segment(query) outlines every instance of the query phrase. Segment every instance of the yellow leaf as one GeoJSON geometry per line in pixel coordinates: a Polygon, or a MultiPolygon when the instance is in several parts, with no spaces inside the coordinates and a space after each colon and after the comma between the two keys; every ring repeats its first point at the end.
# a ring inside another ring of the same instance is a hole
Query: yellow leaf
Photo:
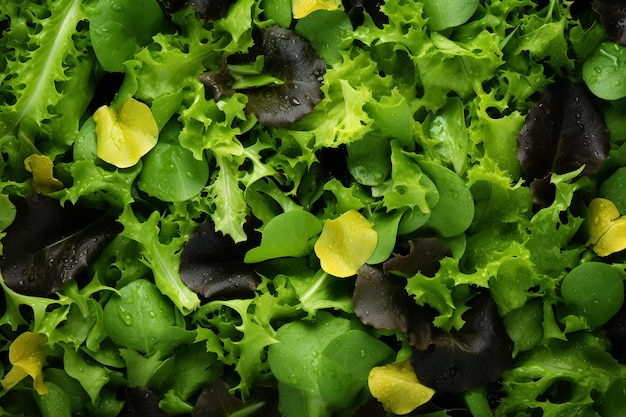
{"type": "Polygon", "coordinates": [[[589,205],[589,217],[591,221],[590,230],[590,237],[587,244],[595,244],[600,238],[609,228],[612,221],[620,217],[620,213],[612,201],[602,198],[594,198],[589,205]]]}
{"type": "Polygon", "coordinates": [[[24,160],[26,170],[32,173],[32,185],[35,192],[44,195],[57,191],[63,188],[63,183],[53,176],[53,162],[49,157],[44,155],[32,154],[24,160]]]}
{"type": "Polygon", "coordinates": [[[406,361],[382,366],[374,367],[370,372],[368,376],[368,384],[370,391],[375,398],[382,404],[386,411],[399,415],[407,414],[430,400],[435,392],[432,388],[425,386],[419,382],[415,373],[408,360],[406,361]]]}
{"type": "Polygon", "coordinates": [[[599,256],[603,257],[626,249],[626,216],[620,216],[619,211],[612,201],[602,198],[595,198],[590,203],[589,208],[590,230],[590,237],[586,245],[593,245],[593,250],[599,256]]]}
{"type": "Polygon", "coordinates": [[[145,104],[130,97],[117,111],[107,106],[103,106],[97,109],[93,116],[96,123],[97,145],[96,153],[99,158],[119,168],[127,168],[134,165],[156,145],[158,136],[158,127],[149,107],[145,104]]]}
{"type": "Polygon", "coordinates": [[[376,248],[378,237],[368,220],[355,210],[350,210],[333,220],[325,220],[321,234],[314,246],[314,251],[320,260],[322,269],[329,274],[338,277],[348,277],[356,274],[359,268],[364,265],[376,248]]]}
{"type": "Polygon", "coordinates": [[[292,0],[292,14],[295,19],[300,19],[306,16],[315,11],[320,10],[341,10],[341,0],[292,0]]]}
{"type": "Polygon", "coordinates": [[[48,390],[44,383],[42,369],[46,357],[45,350],[46,337],[40,334],[31,332],[24,332],[13,341],[9,349],[9,360],[13,367],[0,382],[5,390],[9,390],[27,376],[33,377],[33,388],[41,395],[48,394],[48,390]]]}
{"type": "Polygon", "coordinates": [[[603,257],[626,249],[626,217],[623,216],[612,222],[608,229],[600,238],[594,246],[593,249],[599,256],[603,257]]]}

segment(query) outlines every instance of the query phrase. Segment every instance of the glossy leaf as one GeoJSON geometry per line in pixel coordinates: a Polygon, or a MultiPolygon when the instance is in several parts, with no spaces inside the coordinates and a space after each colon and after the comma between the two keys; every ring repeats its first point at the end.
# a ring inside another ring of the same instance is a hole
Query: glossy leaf
{"type": "Polygon", "coordinates": [[[125,347],[143,352],[150,356],[159,351],[164,355],[168,354],[177,346],[184,343],[189,343],[195,339],[195,333],[186,330],[179,323],[178,312],[168,300],[163,297],[155,285],[144,279],[139,279],[119,289],[117,294],[110,299],[104,307],[103,316],[104,328],[109,337],[120,346],[125,347]]]}
{"type": "Polygon", "coordinates": [[[342,6],[340,0],[292,0],[292,11],[294,19],[301,19],[305,17],[315,11],[322,10],[339,10],[342,6]]]}
{"type": "Polygon", "coordinates": [[[209,169],[207,161],[195,159],[192,152],[176,144],[168,143],[158,143],[146,156],[143,162],[143,166],[138,179],[138,187],[146,193],[163,201],[185,201],[199,194],[206,185],[209,178],[209,169]]]}
{"type": "Polygon", "coordinates": [[[265,56],[265,63],[264,72],[284,81],[281,85],[244,90],[248,98],[247,111],[254,114],[260,122],[268,126],[285,126],[303,117],[310,112],[313,108],[323,97],[321,79],[326,71],[326,64],[308,42],[291,31],[277,26],[273,26],[263,31],[259,54],[265,56]]]}
{"type": "Polygon", "coordinates": [[[259,278],[251,266],[243,262],[245,251],[255,244],[254,239],[236,244],[231,237],[216,231],[211,221],[205,221],[198,226],[184,247],[181,256],[180,274],[181,278],[190,289],[206,298],[247,298],[254,296],[259,278]]]}
{"type": "Polygon", "coordinates": [[[439,392],[461,392],[488,384],[497,380],[509,366],[512,360],[512,343],[507,334],[497,311],[495,304],[489,296],[477,296],[469,310],[463,316],[466,324],[459,330],[448,333],[442,332],[433,336],[430,347],[423,349],[414,349],[411,358],[411,362],[416,372],[418,380],[439,392]]]}
{"type": "Polygon", "coordinates": [[[90,18],[90,38],[96,55],[103,68],[109,72],[123,72],[124,68],[123,64],[126,60],[131,59],[140,48],[150,43],[152,36],[164,26],[164,16],[157,0],[138,0],[129,3],[123,0],[102,0],[97,2],[90,18]],[[138,15],[143,16],[139,21],[134,17],[138,15]]]}
{"type": "Polygon", "coordinates": [[[586,318],[587,322],[590,326],[596,326],[604,324],[620,310],[624,301],[624,277],[619,270],[607,264],[596,262],[587,262],[576,267],[565,276],[561,285],[561,293],[568,307],[574,314],[578,314],[586,318]]]}
{"type": "Polygon", "coordinates": [[[469,20],[476,10],[479,4],[479,0],[464,0],[460,1],[452,0],[426,0],[424,4],[425,13],[428,18],[428,24],[431,29],[437,31],[452,27],[458,26],[469,20]]]}
{"type": "Polygon", "coordinates": [[[582,73],[584,81],[594,95],[605,100],[615,100],[626,97],[626,83],[622,76],[626,68],[626,46],[610,41],[605,41],[599,45],[589,57],[585,60],[582,73]]]}
{"type": "Polygon", "coordinates": [[[47,197],[28,198],[16,202],[17,213],[14,221],[6,230],[6,236],[3,240],[4,253],[0,260],[0,267],[6,285],[18,293],[42,296],[47,296],[59,290],[70,280],[75,279],[96,259],[106,246],[119,232],[119,227],[102,212],[75,206],[62,207],[59,202],[47,197]]]}
{"type": "Polygon", "coordinates": [[[626,216],[622,216],[613,202],[607,199],[601,198],[596,198],[591,201],[589,206],[590,236],[587,242],[587,246],[592,245],[594,252],[603,257],[626,249],[626,216]]]}
{"type": "Polygon", "coordinates": [[[518,151],[517,156],[525,176],[530,182],[536,201],[541,202],[545,200],[540,196],[547,195],[545,187],[551,185],[547,181],[552,173],[561,174],[575,171],[584,166],[581,176],[596,173],[608,155],[609,147],[609,133],[601,113],[591,94],[582,86],[566,81],[561,80],[548,88],[541,96],[539,100],[529,111],[523,126],[518,136],[518,151]],[[533,182],[537,183],[533,188],[533,182]]]}
{"type": "Polygon", "coordinates": [[[315,239],[322,229],[320,221],[312,214],[302,210],[292,210],[281,214],[270,220],[263,230],[261,240],[260,246],[252,249],[246,253],[244,260],[248,263],[255,263],[270,259],[285,257],[294,257],[303,256],[310,254],[315,239]]]}

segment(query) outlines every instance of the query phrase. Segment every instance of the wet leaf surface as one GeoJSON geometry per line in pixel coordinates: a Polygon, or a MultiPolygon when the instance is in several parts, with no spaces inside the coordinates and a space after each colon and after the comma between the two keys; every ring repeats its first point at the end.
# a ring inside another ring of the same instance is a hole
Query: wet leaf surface
{"type": "Polygon", "coordinates": [[[181,278],[189,288],[203,297],[208,299],[225,298],[248,298],[253,296],[259,279],[253,268],[243,262],[244,255],[257,242],[252,238],[244,243],[235,243],[230,236],[225,236],[221,233],[216,231],[213,222],[206,221],[200,224],[185,246],[182,253],[180,270],[181,278]]]}
{"type": "Polygon", "coordinates": [[[39,196],[34,198],[29,197],[16,202],[17,212],[15,220],[6,230],[7,236],[3,239],[4,253],[0,260],[0,268],[5,283],[16,292],[29,295],[48,296],[61,289],[68,280],[76,279],[95,260],[110,241],[121,231],[121,226],[101,211],[75,206],[62,207],[58,201],[47,197],[39,196]]]}
{"type": "Polygon", "coordinates": [[[463,392],[496,381],[509,366],[512,360],[512,343],[505,330],[497,311],[497,307],[491,298],[485,295],[478,295],[473,300],[470,309],[464,314],[465,324],[459,331],[439,332],[433,336],[430,345],[425,349],[414,349],[411,358],[411,362],[416,372],[418,379],[424,384],[438,391],[447,392],[463,392]]]}
{"type": "Polygon", "coordinates": [[[584,165],[581,175],[589,175],[597,172],[608,155],[610,138],[602,113],[597,106],[593,97],[585,87],[566,80],[561,80],[547,88],[538,101],[530,110],[518,137],[518,157],[524,174],[530,184],[537,201],[545,200],[544,195],[550,195],[550,191],[545,189],[551,185],[546,179],[553,173],[562,174],[574,171],[584,165]]]}

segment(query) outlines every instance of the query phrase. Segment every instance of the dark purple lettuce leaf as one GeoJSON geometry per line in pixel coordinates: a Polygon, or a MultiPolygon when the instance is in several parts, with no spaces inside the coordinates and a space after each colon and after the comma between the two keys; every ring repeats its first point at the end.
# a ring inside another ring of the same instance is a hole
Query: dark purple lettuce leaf
{"type": "MultiPolygon", "coordinates": [[[[270,75],[282,81],[280,85],[266,85],[238,90],[248,96],[246,111],[255,115],[259,122],[267,126],[283,127],[302,118],[309,113],[324,96],[321,89],[323,77],[326,71],[326,64],[309,42],[295,34],[292,30],[282,28],[278,26],[272,26],[262,31],[255,39],[255,44],[248,54],[229,57],[233,62],[241,63],[252,62],[259,56],[264,56],[263,74],[270,75]]],[[[218,99],[223,95],[232,94],[233,77],[229,75],[227,65],[222,65],[221,69],[200,75],[200,79],[214,99],[218,99]]]]}
{"type": "Polygon", "coordinates": [[[244,255],[250,249],[256,245],[254,234],[247,242],[236,243],[228,236],[216,231],[213,223],[208,220],[199,225],[185,246],[181,255],[180,275],[183,281],[190,289],[207,299],[216,299],[249,298],[254,296],[259,278],[251,266],[243,262],[244,255]]]}
{"type": "Polygon", "coordinates": [[[600,17],[602,25],[608,37],[612,40],[623,45],[626,45],[626,1],[622,0],[592,0],[592,8],[600,17]]]}
{"type": "Polygon", "coordinates": [[[275,86],[266,86],[245,91],[249,99],[247,110],[255,115],[263,125],[280,127],[285,126],[300,119],[310,112],[324,96],[321,90],[322,78],[326,71],[326,64],[309,42],[298,36],[293,31],[277,26],[273,26],[263,31],[260,52],[265,58],[264,72],[282,80],[283,84],[275,86]]]}
{"type": "Polygon", "coordinates": [[[275,389],[266,389],[261,393],[256,393],[245,402],[231,394],[223,381],[219,379],[215,379],[208,387],[203,388],[191,413],[191,417],[228,417],[236,414],[254,417],[280,417],[277,407],[278,403],[278,395],[275,389]]]}
{"type": "Polygon", "coordinates": [[[387,273],[393,271],[408,277],[414,276],[417,272],[432,278],[439,269],[441,259],[452,255],[451,250],[443,244],[439,238],[434,237],[430,238],[420,238],[409,240],[410,250],[407,255],[397,255],[383,263],[383,270],[387,273]]]}
{"type": "Polygon", "coordinates": [[[411,319],[411,308],[415,303],[405,290],[406,280],[400,277],[389,276],[380,268],[368,265],[364,265],[358,272],[353,295],[354,313],[363,323],[378,329],[400,330],[407,334],[409,330],[411,319]]]}
{"type": "Polygon", "coordinates": [[[378,329],[399,330],[406,334],[411,345],[425,348],[430,340],[431,334],[434,329],[432,322],[433,316],[427,309],[416,304],[412,297],[405,291],[406,279],[402,277],[386,274],[382,268],[368,265],[364,265],[358,272],[353,295],[354,313],[360,319],[362,323],[378,329]]]}
{"type": "Polygon", "coordinates": [[[234,0],[162,0],[165,10],[170,14],[180,10],[186,7],[192,7],[198,14],[201,17],[207,21],[212,22],[220,19],[226,16],[229,8],[234,2],[234,0]]]}
{"type": "Polygon", "coordinates": [[[383,25],[389,23],[389,17],[381,11],[381,6],[386,3],[382,0],[343,0],[343,5],[351,20],[355,28],[361,25],[364,21],[364,11],[368,14],[377,27],[382,29],[383,25]]]}
{"type": "Polygon", "coordinates": [[[159,408],[159,404],[160,398],[149,389],[142,387],[130,387],[125,389],[126,401],[122,410],[117,417],[165,417],[169,415],[159,408]]]}
{"type": "Polygon", "coordinates": [[[518,156],[525,178],[530,182],[536,202],[541,205],[550,194],[550,183],[548,179],[552,173],[563,174],[574,171],[584,165],[581,175],[590,175],[596,173],[608,155],[610,138],[608,129],[594,97],[584,86],[565,80],[561,80],[549,86],[529,112],[518,136],[518,156]]]}
{"type": "Polygon", "coordinates": [[[61,206],[59,201],[42,196],[24,198],[16,203],[17,213],[14,221],[6,230],[6,235],[3,240],[4,253],[0,260],[0,271],[7,286],[18,293],[40,296],[48,296],[59,290],[70,280],[75,279],[95,260],[108,244],[121,230],[121,225],[101,211],[77,206],[61,206]]]}
{"type": "Polygon", "coordinates": [[[488,295],[478,295],[473,299],[469,310],[462,316],[466,324],[458,331],[447,332],[440,331],[433,335],[429,345],[425,348],[414,348],[411,358],[411,362],[419,381],[439,392],[449,392],[456,393],[465,391],[491,383],[499,379],[502,374],[509,366],[512,360],[512,343],[506,332],[494,302],[488,295]]]}

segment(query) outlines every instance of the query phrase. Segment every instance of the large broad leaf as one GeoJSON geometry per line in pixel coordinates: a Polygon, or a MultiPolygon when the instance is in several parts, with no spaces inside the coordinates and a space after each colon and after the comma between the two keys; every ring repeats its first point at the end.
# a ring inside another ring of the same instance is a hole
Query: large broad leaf
{"type": "Polygon", "coordinates": [[[253,234],[250,240],[236,244],[231,237],[215,230],[215,225],[208,220],[199,225],[184,247],[181,257],[180,273],[181,278],[190,289],[206,298],[248,298],[253,296],[257,286],[259,278],[252,267],[243,262],[244,253],[256,243],[253,234]]]}
{"type": "Polygon", "coordinates": [[[241,85],[240,91],[246,94],[249,99],[245,110],[249,113],[253,113],[263,125],[279,127],[284,126],[300,119],[310,112],[323,97],[321,89],[323,77],[326,71],[326,64],[309,42],[297,35],[292,31],[275,25],[262,32],[254,48],[244,57],[239,56],[244,64],[225,66],[220,70],[203,74],[200,79],[214,94],[215,98],[219,98],[222,94],[231,94],[241,85]],[[257,66],[259,62],[264,63],[260,72],[257,66]],[[250,73],[244,75],[241,71],[250,73]],[[258,59],[262,56],[263,60],[258,59]]]}
{"type": "Polygon", "coordinates": [[[473,301],[472,308],[464,314],[465,324],[460,330],[448,333],[442,332],[433,336],[430,347],[423,349],[414,349],[411,360],[419,381],[439,392],[462,392],[496,381],[509,366],[512,359],[512,343],[507,334],[497,311],[497,307],[491,298],[487,296],[478,296],[473,301]]]}
{"type": "Polygon", "coordinates": [[[164,355],[170,354],[177,345],[193,342],[196,333],[186,330],[181,324],[181,318],[178,312],[170,302],[162,295],[157,287],[147,280],[139,279],[119,289],[118,293],[109,300],[103,310],[104,329],[108,335],[118,346],[133,349],[145,353],[149,356],[159,352],[164,355]]]}
{"type": "Polygon", "coordinates": [[[73,206],[62,207],[57,200],[40,196],[35,198],[27,198],[16,203],[17,213],[15,220],[6,230],[6,235],[3,240],[4,254],[0,259],[0,269],[6,285],[17,292],[30,295],[47,296],[61,289],[67,281],[77,278],[99,254],[120,230],[117,224],[100,211],[73,206]]]}
{"type": "Polygon", "coordinates": [[[608,0],[593,0],[591,3],[594,11],[600,15],[602,25],[610,39],[611,39],[622,44],[626,44],[626,4],[624,1],[608,0]]]}
{"type": "Polygon", "coordinates": [[[550,192],[546,190],[547,181],[552,173],[563,174],[575,171],[584,166],[581,175],[589,175],[597,172],[608,155],[610,138],[602,113],[597,106],[592,95],[582,86],[566,80],[562,80],[548,87],[539,100],[530,110],[518,137],[518,158],[525,176],[531,183],[536,202],[540,204],[549,204],[550,192]]]}
{"type": "Polygon", "coordinates": [[[151,41],[152,36],[164,26],[164,16],[157,0],[137,0],[130,2],[122,0],[99,0],[90,19],[90,36],[94,51],[102,67],[109,72],[124,72],[124,61],[132,58],[140,49],[151,41]]]}

